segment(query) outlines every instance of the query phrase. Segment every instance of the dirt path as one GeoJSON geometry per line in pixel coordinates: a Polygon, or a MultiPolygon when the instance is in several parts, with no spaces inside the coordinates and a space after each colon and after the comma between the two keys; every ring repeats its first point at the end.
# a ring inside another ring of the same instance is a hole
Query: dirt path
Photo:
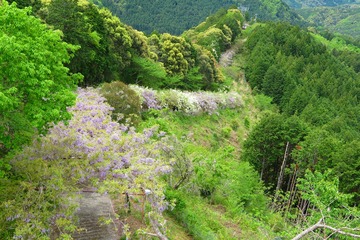
{"type": "Polygon", "coordinates": [[[233,58],[235,55],[239,50],[242,45],[246,40],[247,39],[240,39],[242,40],[238,40],[235,44],[232,45],[230,49],[229,49],[223,53],[221,55],[219,60],[219,64],[223,67],[227,67],[231,65],[233,61],[233,58]]]}
{"type": "Polygon", "coordinates": [[[114,216],[114,212],[110,198],[106,195],[102,195],[98,193],[92,192],[82,192],[79,201],[80,205],[77,214],[79,218],[79,226],[84,229],[80,233],[73,234],[73,239],[78,240],[117,240],[121,238],[116,227],[116,221],[114,216]],[[112,221],[108,224],[101,222],[101,218],[107,220],[112,219],[112,221]]]}
{"type": "Polygon", "coordinates": [[[223,53],[221,54],[219,62],[220,66],[225,67],[227,67],[231,65],[232,64],[232,60],[235,54],[236,54],[236,50],[232,48],[229,49],[223,53]]]}

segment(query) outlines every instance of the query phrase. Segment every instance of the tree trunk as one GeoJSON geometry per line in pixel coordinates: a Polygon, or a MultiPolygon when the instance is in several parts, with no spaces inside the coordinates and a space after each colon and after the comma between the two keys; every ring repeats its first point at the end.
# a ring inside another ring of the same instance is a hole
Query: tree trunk
{"type": "Polygon", "coordinates": [[[278,179],[276,190],[276,196],[277,194],[277,193],[280,189],[283,181],[283,177],[286,164],[286,161],[288,157],[289,153],[289,142],[287,142],[285,151],[282,164],[281,167],[278,179]]]}
{"type": "Polygon", "coordinates": [[[263,180],[263,177],[265,165],[265,158],[263,158],[262,161],[262,167],[260,176],[260,180],[263,180]]]}

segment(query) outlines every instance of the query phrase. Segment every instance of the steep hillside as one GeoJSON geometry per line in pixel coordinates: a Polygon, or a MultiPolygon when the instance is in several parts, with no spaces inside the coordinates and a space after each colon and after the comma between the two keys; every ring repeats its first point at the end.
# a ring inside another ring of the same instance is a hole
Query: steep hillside
{"type": "Polygon", "coordinates": [[[186,0],[166,0],[158,1],[136,0],[124,0],[120,1],[110,0],[94,0],[93,2],[98,5],[106,7],[126,23],[137,29],[149,34],[154,31],[157,31],[161,33],[169,33],[179,35],[185,30],[190,28],[196,25],[207,17],[215,12],[222,7],[226,8],[234,4],[233,0],[220,1],[216,0],[202,0],[198,1],[186,0]]]}
{"type": "Polygon", "coordinates": [[[315,0],[304,0],[306,1],[300,0],[284,0],[285,3],[294,8],[303,8],[310,7],[329,6],[337,6],[345,4],[350,4],[358,2],[358,0],[315,0]]]}
{"type": "MultiPolygon", "coordinates": [[[[273,102],[278,105],[285,119],[291,119],[290,115],[295,117],[292,121],[292,133],[285,134],[290,143],[302,145],[302,149],[287,161],[298,161],[302,168],[312,168],[323,171],[328,168],[334,169],[334,173],[339,177],[342,190],[351,193],[359,194],[356,187],[348,187],[353,184],[348,182],[345,171],[352,167],[345,167],[359,161],[349,156],[342,157],[346,148],[357,142],[360,135],[359,121],[348,115],[358,115],[360,110],[358,97],[360,89],[360,77],[357,66],[344,59],[354,56],[359,57],[359,48],[354,47],[354,52],[346,51],[339,49],[330,51],[319,39],[315,39],[311,34],[293,26],[282,24],[267,24],[256,29],[246,42],[250,52],[246,64],[246,73],[249,84],[260,91],[273,98],[273,102]],[[338,142],[333,142],[333,149],[327,149],[321,157],[320,151],[313,157],[307,158],[306,154],[312,154],[314,145],[317,140],[313,134],[318,131],[322,135],[333,136],[338,142]],[[311,130],[308,134],[304,129],[296,133],[297,127],[301,128],[301,122],[306,124],[311,130]],[[308,135],[305,139],[303,134],[308,135]],[[344,57],[339,57],[343,53],[344,57]]],[[[276,178],[266,166],[256,162],[258,170],[270,185],[275,186],[276,178]]],[[[259,131],[250,142],[249,154],[252,161],[259,161],[256,157],[257,139],[262,136],[259,131]]],[[[277,158],[269,160],[275,169],[281,165],[282,148],[277,158]]],[[[270,119],[263,127],[270,126],[280,119],[270,119]]],[[[259,152],[268,156],[262,146],[259,152]]],[[[287,131],[279,127],[278,132],[287,131]]],[[[261,131],[269,133],[262,128],[261,131]]],[[[283,128],[287,129],[286,123],[283,128]]]]}
{"type": "Polygon", "coordinates": [[[250,9],[259,7],[270,16],[280,15],[282,3],[278,1],[241,2],[242,13],[237,6],[219,10],[179,36],[156,32],[146,35],[124,23],[107,9],[101,9],[85,0],[55,0],[47,1],[19,0],[19,6],[33,5],[34,9],[20,9],[4,0],[0,6],[0,147],[0,239],[69,239],[94,230],[76,217],[80,195],[91,197],[103,195],[107,211],[94,212],[93,225],[111,229],[125,239],[266,239],[319,239],[360,237],[360,214],[358,204],[360,200],[360,99],[360,48],[354,43],[337,36],[324,38],[313,28],[305,29],[282,22],[251,22],[245,30],[241,28],[245,18],[251,18],[250,9]],[[94,190],[98,194],[78,194],[94,190]]]}
{"type": "Polygon", "coordinates": [[[224,1],[212,0],[205,0],[195,1],[183,0],[179,1],[175,0],[155,1],[138,0],[134,1],[125,0],[121,1],[107,0],[93,0],[95,4],[106,7],[128,24],[139,30],[143,31],[148,34],[153,31],[157,31],[161,33],[167,32],[178,35],[188,29],[197,25],[207,17],[222,8],[227,8],[232,5],[239,7],[240,9],[248,11],[248,19],[257,17],[258,20],[278,20],[287,21],[298,24],[302,22],[301,18],[280,0],[273,1],[259,0],[252,1],[248,0],[228,0],[224,1]]]}
{"type": "Polygon", "coordinates": [[[334,7],[325,7],[303,8],[296,11],[307,20],[311,24],[328,30],[336,34],[336,32],[356,38],[360,38],[360,23],[359,25],[360,17],[360,4],[347,4],[334,7]]]}

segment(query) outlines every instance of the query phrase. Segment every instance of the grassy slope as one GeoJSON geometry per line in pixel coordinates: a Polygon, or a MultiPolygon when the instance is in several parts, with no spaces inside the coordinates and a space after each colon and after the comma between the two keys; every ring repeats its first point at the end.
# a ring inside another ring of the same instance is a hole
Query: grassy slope
{"type": "MultiPolygon", "coordinates": [[[[217,152],[230,146],[235,149],[233,158],[227,164],[234,169],[240,164],[241,152],[243,142],[251,128],[265,111],[275,108],[269,103],[271,99],[261,96],[257,97],[253,96],[250,88],[245,81],[243,69],[243,48],[239,45],[239,52],[235,57],[232,65],[222,69],[227,78],[233,79],[233,88],[242,93],[245,104],[243,108],[230,110],[228,109],[219,111],[218,114],[195,116],[186,116],[181,113],[172,111],[162,112],[160,117],[154,118],[150,118],[141,125],[145,127],[157,124],[165,131],[176,136],[181,139],[188,139],[186,146],[187,152],[191,157],[197,158],[197,152],[207,153],[220,154],[217,152]]],[[[204,198],[195,193],[190,195],[188,191],[179,191],[177,192],[182,202],[186,206],[181,212],[169,213],[170,218],[170,222],[168,234],[171,239],[268,239],[276,237],[275,231],[282,231],[286,228],[282,219],[268,210],[261,213],[251,213],[244,211],[237,211],[233,209],[226,203],[226,199],[219,194],[215,193],[211,198],[204,198]],[[185,234],[184,228],[190,235],[185,234]],[[177,223],[183,227],[176,226],[177,223]],[[255,215],[262,215],[260,218],[255,215]]],[[[240,39],[236,44],[243,44],[244,40],[240,39]]],[[[192,187],[190,182],[186,188],[187,189],[192,187]]],[[[250,204],[258,204],[254,202],[250,204]]]]}
{"type": "Polygon", "coordinates": [[[312,34],[313,37],[318,41],[322,43],[327,46],[329,50],[333,50],[334,49],[344,51],[344,50],[354,52],[360,53],[360,48],[351,44],[347,44],[342,38],[336,37],[331,40],[327,40],[327,39],[318,34],[312,34]]]}

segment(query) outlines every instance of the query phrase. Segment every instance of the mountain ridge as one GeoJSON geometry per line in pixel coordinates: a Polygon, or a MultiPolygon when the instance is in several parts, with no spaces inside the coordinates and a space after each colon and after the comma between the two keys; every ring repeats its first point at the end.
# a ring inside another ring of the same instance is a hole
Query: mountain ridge
{"type": "Polygon", "coordinates": [[[199,24],[200,22],[205,21],[206,17],[216,12],[221,8],[226,8],[234,6],[242,10],[247,8],[247,13],[243,12],[249,19],[257,17],[258,20],[268,21],[271,20],[287,21],[298,24],[304,24],[301,18],[296,13],[280,0],[271,1],[261,0],[228,0],[224,1],[212,0],[202,0],[196,1],[184,0],[180,1],[174,0],[154,1],[150,2],[145,0],[140,0],[130,1],[124,0],[120,1],[110,0],[93,0],[94,3],[102,7],[107,7],[116,15],[126,23],[148,34],[154,31],[162,33],[167,32],[178,35],[187,30],[199,24]]]}

